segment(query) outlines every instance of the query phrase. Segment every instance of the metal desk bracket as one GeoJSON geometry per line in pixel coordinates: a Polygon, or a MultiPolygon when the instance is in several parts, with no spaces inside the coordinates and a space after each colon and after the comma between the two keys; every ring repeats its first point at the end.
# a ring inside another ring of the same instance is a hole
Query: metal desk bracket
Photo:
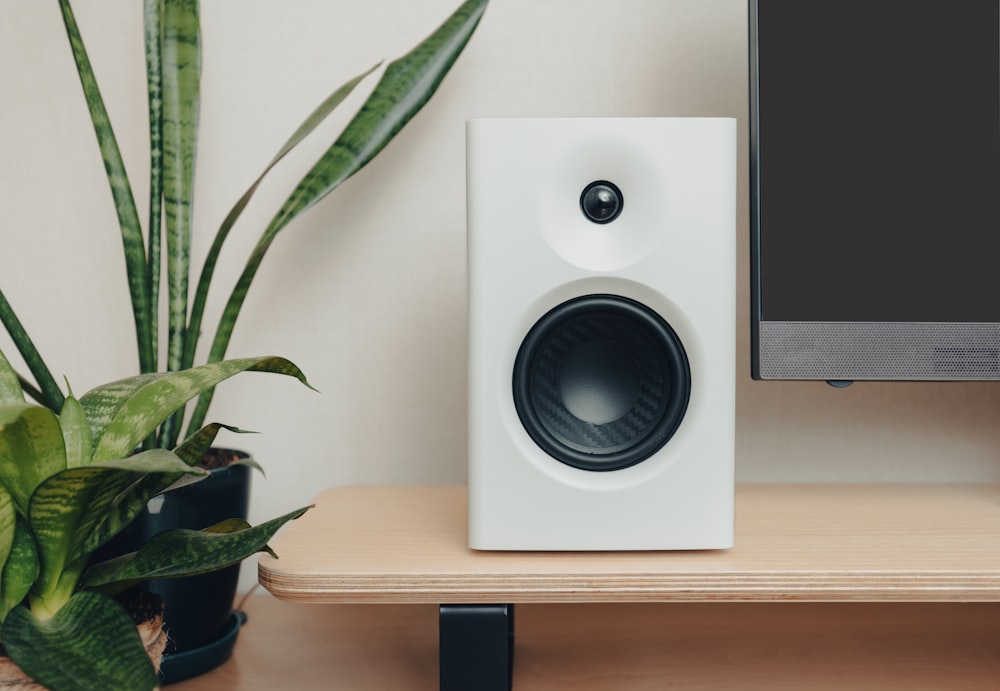
{"type": "Polygon", "coordinates": [[[512,691],[512,682],[514,643],[514,608],[513,604],[501,605],[439,605],[439,651],[440,691],[512,691]]]}

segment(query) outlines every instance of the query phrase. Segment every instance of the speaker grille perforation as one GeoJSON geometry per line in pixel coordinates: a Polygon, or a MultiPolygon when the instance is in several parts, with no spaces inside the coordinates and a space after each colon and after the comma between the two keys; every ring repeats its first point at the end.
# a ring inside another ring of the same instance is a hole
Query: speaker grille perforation
{"type": "Polygon", "coordinates": [[[1000,325],[988,323],[761,322],[759,337],[760,374],[763,378],[784,379],[925,380],[1000,379],[1000,325]]]}

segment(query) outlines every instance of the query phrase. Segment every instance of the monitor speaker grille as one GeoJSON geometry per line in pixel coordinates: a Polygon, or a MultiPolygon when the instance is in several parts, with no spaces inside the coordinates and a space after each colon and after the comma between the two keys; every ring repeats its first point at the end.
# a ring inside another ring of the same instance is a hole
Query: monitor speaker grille
{"type": "Polygon", "coordinates": [[[760,377],[766,379],[876,380],[1000,380],[1000,325],[988,323],[782,322],[761,322],[758,338],[759,369],[760,377]]]}

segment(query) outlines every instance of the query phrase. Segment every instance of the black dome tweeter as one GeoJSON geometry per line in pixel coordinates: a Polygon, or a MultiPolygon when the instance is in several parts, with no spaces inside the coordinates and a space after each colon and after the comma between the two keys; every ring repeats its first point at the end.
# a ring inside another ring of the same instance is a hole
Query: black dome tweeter
{"type": "Polygon", "coordinates": [[[590,295],[572,299],[547,312],[530,330],[517,352],[513,374],[514,404],[523,426],[538,446],[559,461],[584,470],[607,471],[629,467],[649,458],[667,443],[679,426],[686,412],[691,390],[690,370],[685,350],[675,332],[656,312],[634,300],[615,295],[590,295]]]}
{"type": "Polygon", "coordinates": [[[600,180],[588,184],[584,189],[580,198],[580,206],[583,213],[589,220],[597,224],[607,224],[616,219],[622,212],[624,205],[624,200],[621,190],[614,184],[605,180],[600,180]]]}

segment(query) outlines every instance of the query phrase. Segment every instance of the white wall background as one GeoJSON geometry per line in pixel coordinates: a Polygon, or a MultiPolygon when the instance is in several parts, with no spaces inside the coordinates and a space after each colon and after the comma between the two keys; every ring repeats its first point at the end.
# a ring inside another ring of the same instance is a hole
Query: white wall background
{"type": "MultiPolygon", "coordinates": [[[[988,384],[857,384],[843,391],[818,383],[751,382],[749,378],[747,267],[747,13],[743,0],[494,0],[468,48],[431,103],[376,161],[286,230],[273,247],[251,291],[229,355],[281,354],[299,363],[321,395],[277,376],[243,375],[220,388],[211,418],[262,433],[225,441],[251,449],[269,473],[254,486],[254,521],[309,502],[322,488],[355,483],[453,483],[465,481],[465,322],[464,120],[478,116],[737,116],[740,120],[740,225],[737,468],[740,481],[1000,481],[1000,387],[988,384]]],[[[79,394],[96,384],[132,374],[137,368],[119,236],[100,160],[55,2],[8,0],[0,10],[0,284],[57,376],[66,374],[79,394]]],[[[339,84],[380,59],[401,55],[439,24],[459,0],[203,0],[204,64],[195,254],[199,261],[221,219],[306,113],[339,84]]],[[[146,206],[146,125],[140,6],[135,0],[76,0],[74,6],[126,158],[141,209],[146,206]]],[[[361,101],[356,98],[274,172],[237,227],[217,277],[216,309],[271,214],[361,101]]],[[[16,359],[4,334],[0,348],[16,359]]]]}

